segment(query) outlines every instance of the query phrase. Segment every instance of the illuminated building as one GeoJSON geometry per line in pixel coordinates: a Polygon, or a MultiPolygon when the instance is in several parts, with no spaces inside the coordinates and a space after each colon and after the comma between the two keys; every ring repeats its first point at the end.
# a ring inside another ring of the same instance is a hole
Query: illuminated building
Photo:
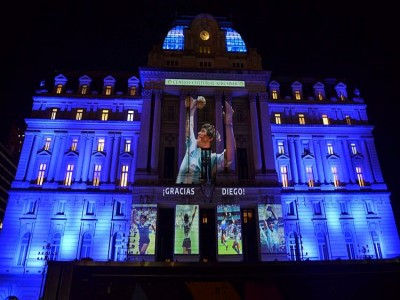
{"type": "Polygon", "coordinates": [[[400,243],[388,190],[383,178],[374,144],[373,126],[369,124],[364,101],[357,89],[350,84],[334,79],[280,79],[262,68],[261,58],[255,49],[249,48],[227,20],[203,14],[177,20],[160,45],[156,45],[149,54],[147,67],[139,67],[139,74],[87,72],[79,73],[63,72],[43,83],[33,98],[32,115],[26,119],[27,128],[17,172],[12,186],[0,239],[3,245],[0,257],[0,291],[3,295],[35,300],[44,290],[44,272],[48,261],[78,261],[103,263],[162,262],[233,262],[237,263],[353,260],[398,258],[400,251],[400,243]],[[199,150],[191,140],[191,127],[196,137],[204,123],[214,124],[212,145],[199,150]],[[229,118],[229,107],[233,108],[233,117],[229,118]],[[146,217],[139,226],[141,214],[146,217]],[[267,231],[271,223],[275,231],[267,231]]]}

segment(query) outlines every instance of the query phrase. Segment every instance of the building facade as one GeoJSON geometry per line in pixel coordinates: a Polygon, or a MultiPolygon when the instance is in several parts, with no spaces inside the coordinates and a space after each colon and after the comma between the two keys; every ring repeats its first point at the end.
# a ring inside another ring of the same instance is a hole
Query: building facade
{"type": "Polygon", "coordinates": [[[263,70],[261,58],[255,49],[249,48],[229,21],[205,14],[179,19],[168,32],[162,44],[154,46],[148,57],[148,66],[138,68],[138,73],[63,72],[41,84],[33,98],[32,114],[26,120],[27,128],[16,175],[9,192],[8,204],[0,237],[3,247],[0,257],[0,298],[13,296],[19,299],[37,299],[43,295],[48,261],[140,262],[214,262],[261,263],[273,261],[317,261],[378,259],[394,259],[400,255],[400,243],[388,190],[383,178],[374,142],[373,127],[368,121],[365,103],[358,90],[349,83],[330,78],[323,79],[301,78],[274,78],[270,71],[263,70]]]}

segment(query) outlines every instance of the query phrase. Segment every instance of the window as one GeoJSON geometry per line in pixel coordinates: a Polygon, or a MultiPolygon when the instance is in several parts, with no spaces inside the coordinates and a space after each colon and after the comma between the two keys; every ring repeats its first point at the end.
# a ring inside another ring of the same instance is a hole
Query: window
{"type": "Polygon", "coordinates": [[[59,215],[64,215],[65,213],[66,201],[64,200],[60,200],[58,203],[57,210],[56,214],[59,215]]]}
{"type": "Polygon", "coordinates": [[[313,207],[314,215],[322,215],[322,210],[321,203],[322,202],[318,201],[313,203],[313,207]]]}
{"type": "Polygon", "coordinates": [[[26,264],[26,260],[29,246],[31,236],[29,232],[26,232],[23,236],[21,240],[19,252],[17,261],[17,265],[19,266],[23,266],[26,264]]]}
{"type": "Polygon", "coordinates": [[[351,143],[351,151],[353,155],[357,154],[357,148],[355,143],[351,143]]]}
{"type": "Polygon", "coordinates": [[[57,232],[53,236],[50,252],[49,256],[49,260],[57,260],[59,255],[60,250],[61,238],[61,234],[57,232]]]}
{"type": "Polygon", "coordinates": [[[318,245],[320,260],[329,260],[329,254],[327,245],[326,240],[325,234],[323,232],[319,232],[318,234],[317,232],[317,237],[318,245]]]}
{"type": "Polygon", "coordinates": [[[94,215],[95,211],[95,202],[93,201],[88,201],[87,204],[86,211],[86,215],[94,215]]]}
{"type": "Polygon", "coordinates": [[[39,169],[37,181],[37,185],[42,185],[45,177],[45,173],[47,165],[44,163],[42,163],[39,165],[39,169]]]}
{"type": "Polygon", "coordinates": [[[364,187],[365,185],[365,183],[363,177],[362,168],[360,167],[356,167],[356,170],[357,180],[360,187],[364,187]]]}
{"type": "Polygon", "coordinates": [[[346,123],[347,125],[351,125],[351,119],[349,115],[346,115],[345,117],[346,123]]]}
{"type": "Polygon", "coordinates": [[[118,216],[124,216],[125,214],[125,202],[119,201],[117,200],[115,203],[115,215],[118,216]]]}
{"type": "Polygon", "coordinates": [[[135,115],[134,110],[128,110],[127,119],[127,121],[134,121],[135,115]]]}
{"type": "Polygon", "coordinates": [[[97,164],[95,164],[94,167],[93,182],[93,186],[99,186],[100,182],[101,169],[101,165],[97,164]]]}
{"type": "Polygon", "coordinates": [[[129,90],[129,95],[132,96],[136,95],[136,87],[132,86],[134,87],[130,87],[129,90]]]}
{"type": "Polygon", "coordinates": [[[121,172],[121,177],[120,186],[123,187],[127,187],[128,179],[128,169],[129,169],[128,165],[122,165],[121,172]]]}
{"type": "Polygon", "coordinates": [[[299,90],[297,90],[293,93],[295,93],[295,99],[297,100],[301,100],[301,94],[299,90]]]}
{"type": "Polygon", "coordinates": [[[347,215],[349,214],[348,209],[347,203],[343,201],[341,202],[340,203],[340,209],[341,215],[347,215]]]}
{"type": "Polygon", "coordinates": [[[375,213],[374,207],[372,201],[366,201],[365,204],[366,210],[368,215],[369,214],[375,214],[375,213]]]}
{"type": "Polygon", "coordinates": [[[50,147],[52,138],[50,137],[46,137],[45,139],[44,150],[48,150],[46,151],[50,150],[50,147]]]}
{"type": "Polygon", "coordinates": [[[130,139],[126,139],[125,142],[124,151],[127,152],[131,152],[131,141],[130,139]]]}
{"type": "Polygon", "coordinates": [[[307,182],[309,187],[314,187],[314,181],[313,170],[312,166],[306,166],[306,172],[307,182]]]}
{"type": "Polygon", "coordinates": [[[325,114],[323,114],[322,117],[323,125],[329,125],[329,119],[327,115],[325,114]]]}
{"type": "Polygon", "coordinates": [[[62,84],[58,84],[56,87],[56,94],[61,94],[63,87],[63,85],[62,84]]]}
{"type": "Polygon", "coordinates": [[[35,214],[36,202],[35,200],[31,200],[29,201],[28,201],[26,209],[26,214],[31,214],[29,215],[35,214]]]}
{"type": "Polygon", "coordinates": [[[105,141],[105,139],[103,138],[99,138],[97,144],[97,151],[101,152],[104,151],[105,141]]]}
{"type": "Polygon", "coordinates": [[[102,113],[101,120],[103,121],[107,121],[108,119],[109,110],[105,109],[101,111],[103,112],[102,113]]]}
{"type": "Polygon", "coordinates": [[[373,243],[374,251],[377,259],[381,259],[383,258],[378,234],[374,231],[372,231],[371,234],[372,239],[373,243]]]}
{"type": "Polygon", "coordinates": [[[333,183],[335,187],[339,187],[340,183],[339,180],[338,171],[336,166],[332,166],[331,169],[333,179],[333,183]]]}
{"type": "Polygon", "coordinates": [[[295,216],[296,212],[295,211],[295,201],[291,201],[287,203],[286,207],[287,211],[287,215],[290,216],[295,216]]]}
{"type": "Polygon", "coordinates": [[[277,124],[281,124],[281,114],[277,113],[275,113],[275,123],[277,124]]]}
{"type": "Polygon", "coordinates": [[[346,231],[345,234],[345,238],[347,254],[349,259],[354,259],[356,258],[354,249],[354,245],[352,236],[350,232],[348,231],[346,231]]]}
{"type": "Polygon", "coordinates": [[[79,139],[76,138],[72,139],[71,147],[71,151],[75,151],[77,150],[78,140],[79,139]]]}
{"type": "Polygon", "coordinates": [[[339,95],[341,101],[345,101],[345,95],[342,93],[340,93],[340,97],[339,95]]]}
{"type": "Polygon", "coordinates": [[[65,186],[69,186],[71,185],[73,172],[74,166],[73,164],[68,164],[67,166],[65,180],[64,179],[64,184],[65,186]]]}
{"type": "Polygon", "coordinates": [[[81,88],[81,94],[83,95],[87,94],[88,90],[88,85],[82,85],[81,88]]]}
{"type": "Polygon", "coordinates": [[[272,98],[273,100],[277,100],[278,98],[278,91],[276,90],[272,90],[271,92],[272,98]]]}
{"type": "Polygon", "coordinates": [[[299,124],[304,125],[305,123],[305,119],[304,114],[299,114],[298,116],[299,120],[299,124]]]}
{"type": "Polygon", "coordinates": [[[105,95],[111,95],[112,90],[112,86],[108,85],[106,86],[105,87],[105,95]]]}
{"type": "Polygon", "coordinates": [[[76,120],[82,120],[83,113],[83,109],[77,109],[76,116],[76,120]]]}
{"type": "Polygon", "coordinates": [[[281,175],[282,187],[286,188],[287,186],[288,188],[288,173],[287,166],[281,166],[281,175]]]}
{"type": "Polygon", "coordinates": [[[123,247],[123,237],[120,233],[116,232],[113,238],[113,244],[112,259],[115,261],[122,261],[125,259],[125,255],[123,247]]]}
{"type": "Polygon", "coordinates": [[[50,117],[53,121],[56,117],[57,111],[57,108],[53,108],[52,110],[51,117],[50,117]]]}
{"type": "Polygon", "coordinates": [[[329,155],[333,155],[334,153],[333,147],[332,143],[328,142],[327,145],[327,151],[329,155]]]}
{"type": "Polygon", "coordinates": [[[284,142],[282,141],[278,141],[278,153],[280,154],[284,154],[285,152],[284,142]]]}
{"type": "Polygon", "coordinates": [[[87,258],[91,256],[92,234],[91,236],[91,233],[87,232],[82,237],[82,241],[80,254],[80,258],[87,258]]]}
{"type": "Polygon", "coordinates": [[[320,90],[317,95],[318,100],[321,101],[325,98],[324,97],[323,94],[320,90]]]}

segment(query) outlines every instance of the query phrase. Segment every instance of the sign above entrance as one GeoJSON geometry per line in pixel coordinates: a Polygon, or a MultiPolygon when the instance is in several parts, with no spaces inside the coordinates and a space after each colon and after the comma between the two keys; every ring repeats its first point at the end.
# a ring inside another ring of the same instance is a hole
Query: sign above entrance
{"type": "Polygon", "coordinates": [[[245,87],[245,81],[241,81],[219,80],[211,80],[191,79],[165,79],[165,85],[184,86],[204,86],[225,87],[245,87]]]}

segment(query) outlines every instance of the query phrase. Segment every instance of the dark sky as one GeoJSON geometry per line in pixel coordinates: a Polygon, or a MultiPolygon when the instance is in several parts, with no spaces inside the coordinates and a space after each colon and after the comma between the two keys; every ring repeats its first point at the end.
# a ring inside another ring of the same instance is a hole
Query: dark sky
{"type": "Polygon", "coordinates": [[[137,68],[147,64],[147,54],[153,45],[162,41],[177,16],[204,13],[227,17],[233,22],[233,28],[241,34],[248,47],[257,49],[262,56],[264,69],[273,71],[273,75],[330,77],[343,78],[357,85],[368,106],[368,112],[371,124],[375,125],[376,144],[385,179],[392,191],[398,194],[400,189],[399,176],[394,172],[400,168],[400,160],[392,136],[397,137],[400,127],[395,121],[397,116],[396,109],[400,94],[398,90],[400,59],[399,32],[399,17],[392,3],[386,0],[377,2],[353,0],[325,1],[248,0],[244,1],[227,0],[193,1],[164,0],[128,1],[113,0],[106,4],[102,1],[47,0],[8,3],[9,10],[2,10],[6,17],[1,19],[2,37],[0,52],[2,61],[1,100],[3,107],[0,111],[1,141],[5,141],[11,123],[23,120],[30,112],[32,103],[31,96],[42,78],[64,69],[124,71],[137,72],[137,68]]]}

